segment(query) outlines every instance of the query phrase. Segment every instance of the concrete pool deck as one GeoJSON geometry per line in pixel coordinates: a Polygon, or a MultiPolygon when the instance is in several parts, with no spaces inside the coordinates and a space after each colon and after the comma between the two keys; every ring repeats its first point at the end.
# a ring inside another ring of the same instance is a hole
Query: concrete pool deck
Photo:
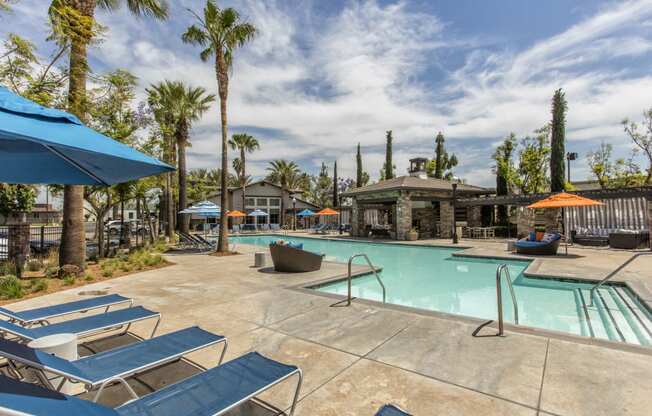
{"type": "MultiPolygon", "coordinates": [[[[553,336],[507,331],[505,337],[492,336],[496,330],[486,327],[474,336],[479,324],[463,320],[420,314],[355,300],[352,307],[334,306],[334,298],[296,290],[295,286],[345,274],[346,265],[326,262],[321,271],[297,275],[280,274],[252,267],[254,247],[238,244],[238,250],[244,255],[221,257],[193,254],[168,256],[175,266],[139,273],[12,304],[10,308],[21,309],[79,299],[79,291],[104,290],[135,298],[136,303],[161,312],[163,317],[158,334],[194,325],[228,336],[229,344],[226,361],[253,349],[280,361],[297,365],[305,372],[297,415],[371,415],[384,403],[393,402],[417,415],[648,415],[652,405],[652,349],[626,350],[613,343],[609,346],[596,345],[553,336]]],[[[539,267],[544,271],[599,276],[606,274],[633,253],[629,252],[591,250],[579,253],[573,262],[553,258],[544,260],[539,267]]],[[[648,285],[652,283],[649,258],[642,258],[623,272],[626,278],[639,280],[648,285]]],[[[293,381],[262,395],[264,400],[283,409],[289,405],[293,381]]],[[[462,246],[472,244],[477,253],[504,252],[504,243],[463,241],[462,246]]],[[[193,354],[190,358],[205,366],[215,366],[219,354],[214,349],[193,354]]],[[[174,381],[174,374],[147,375],[150,384],[158,386],[174,381]]],[[[137,334],[145,336],[151,329],[146,323],[133,327],[137,334]]],[[[268,414],[248,407],[229,414],[268,414]]]]}

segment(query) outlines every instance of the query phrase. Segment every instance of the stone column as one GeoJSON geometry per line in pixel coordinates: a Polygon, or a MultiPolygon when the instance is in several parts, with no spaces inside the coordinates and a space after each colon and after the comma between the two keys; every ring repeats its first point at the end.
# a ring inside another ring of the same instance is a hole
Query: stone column
{"type": "Polygon", "coordinates": [[[472,206],[467,208],[467,225],[470,227],[482,227],[482,213],[481,206],[472,206]]]}
{"type": "Polygon", "coordinates": [[[21,223],[19,224],[13,224],[8,226],[8,259],[15,263],[17,273],[18,277],[21,277],[23,266],[29,255],[30,247],[30,225],[26,223],[21,223]]]}
{"type": "Polygon", "coordinates": [[[561,232],[561,209],[544,209],[545,227],[545,231],[548,232],[557,232],[555,231],[561,232]]]}
{"type": "Polygon", "coordinates": [[[524,207],[517,207],[517,237],[521,238],[527,235],[531,230],[532,232],[535,224],[535,214],[534,210],[524,207]]]}
{"type": "Polygon", "coordinates": [[[452,203],[451,201],[440,201],[440,222],[441,238],[452,238],[452,222],[454,213],[452,203]]]}
{"type": "Polygon", "coordinates": [[[406,233],[409,232],[412,227],[412,206],[409,192],[401,192],[396,203],[396,240],[406,240],[406,233]]]}
{"type": "Polygon", "coordinates": [[[649,242],[650,247],[652,250],[652,199],[647,200],[648,218],[648,227],[650,235],[649,242]]]}
{"type": "Polygon", "coordinates": [[[352,203],[350,224],[351,222],[351,232],[352,236],[363,237],[364,231],[364,208],[358,205],[356,198],[353,198],[352,203]]]}

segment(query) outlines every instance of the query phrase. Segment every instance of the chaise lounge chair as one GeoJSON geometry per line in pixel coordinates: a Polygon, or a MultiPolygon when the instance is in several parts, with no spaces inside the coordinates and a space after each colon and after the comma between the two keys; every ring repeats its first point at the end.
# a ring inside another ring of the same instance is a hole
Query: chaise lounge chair
{"type": "Polygon", "coordinates": [[[82,415],[105,416],[167,415],[184,416],[219,416],[293,376],[298,375],[297,385],[288,415],[293,416],[302,383],[302,372],[295,366],[287,365],[267,358],[254,351],[224,364],[193,376],[145,396],[133,400],[114,409],[49,390],[33,385],[0,376],[0,411],[11,414],[43,416],[61,416],[82,415]]]}
{"type": "Polygon", "coordinates": [[[116,305],[129,302],[131,307],[133,304],[133,300],[116,294],[112,294],[104,296],[94,297],[77,301],[33,309],[16,312],[0,307],[0,314],[8,318],[10,322],[17,323],[23,326],[31,326],[35,324],[49,324],[50,319],[76,313],[84,313],[88,311],[101,308],[105,308],[105,312],[108,312],[109,308],[116,305]]]}
{"type": "Polygon", "coordinates": [[[146,340],[71,361],[34,349],[14,341],[0,339],[0,355],[8,360],[13,373],[17,376],[20,374],[17,369],[23,366],[36,370],[39,381],[45,386],[57,391],[61,388],[66,380],[83,383],[87,391],[99,388],[94,400],[97,401],[107,385],[114,383],[121,383],[134,396],[133,389],[125,382],[126,378],[177,360],[188,354],[220,343],[224,343],[219,363],[221,363],[227,347],[226,337],[213,334],[195,326],[146,340]],[[52,384],[45,372],[63,377],[57,387],[52,384]]]}
{"type": "Polygon", "coordinates": [[[80,338],[120,328],[126,325],[125,334],[132,324],[143,320],[156,318],[156,323],[150,337],[154,335],[158,326],[161,317],[160,313],[151,311],[140,306],[135,307],[127,308],[56,323],[32,328],[25,327],[6,321],[0,320],[0,333],[4,335],[9,334],[26,341],[30,341],[39,338],[50,335],[65,333],[71,333],[75,334],[80,338]]]}
{"type": "Polygon", "coordinates": [[[392,404],[387,404],[382,407],[379,410],[375,415],[376,416],[411,416],[411,415],[397,406],[392,404]]]}
{"type": "Polygon", "coordinates": [[[561,241],[561,235],[557,233],[546,233],[543,238],[539,241],[534,240],[532,235],[526,238],[519,240],[515,243],[516,249],[518,254],[535,255],[556,255],[561,241]]]}

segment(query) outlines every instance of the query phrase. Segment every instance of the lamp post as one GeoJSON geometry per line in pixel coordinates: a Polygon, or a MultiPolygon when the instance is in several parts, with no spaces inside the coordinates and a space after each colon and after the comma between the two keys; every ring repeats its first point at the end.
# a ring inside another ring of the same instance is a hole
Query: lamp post
{"type": "Polygon", "coordinates": [[[578,156],[578,152],[569,152],[566,154],[567,162],[567,177],[568,183],[571,183],[571,175],[570,168],[571,164],[570,162],[576,160],[578,156]]]}
{"type": "Polygon", "coordinates": [[[456,226],[456,217],[455,213],[456,209],[456,199],[457,183],[453,183],[452,186],[452,212],[453,210],[452,217],[452,240],[453,244],[458,244],[458,238],[456,226]]]}
{"type": "Polygon", "coordinates": [[[296,209],[296,198],[294,195],[292,199],[293,207],[293,231],[296,231],[296,214],[297,216],[296,209]]]}

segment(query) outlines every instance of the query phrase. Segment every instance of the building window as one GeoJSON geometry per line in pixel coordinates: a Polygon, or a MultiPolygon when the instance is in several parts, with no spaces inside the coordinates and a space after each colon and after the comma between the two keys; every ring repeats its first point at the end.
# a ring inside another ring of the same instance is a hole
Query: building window
{"type": "Polygon", "coordinates": [[[255,206],[255,199],[253,198],[246,198],[245,200],[245,204],[247,207],[254,206],[255,206]]]}
{"type": "Polygon", "coordinates": [[[256,205],[259,207],[266,207],[267,205],[267,198],[257,198],[256,201],[256,205]]]}
{"type": "Polygon", "coordinates": [[[280,211],[281,210],[272,208],[272,209],[269,210],[269,220],[270,224],[279,224],[280,218],[280,211]]]}
{"type": "Polygon", "coordinates": [[[269,206],[273,206],[276,207],[280,206],[280,198],[269,198],[269,206]]]}
{"type": "Polygon", "coordinates": [[[128,218],[130,219],[134,219],[134,214],[133,212],[129,212],[128,218]]]}

